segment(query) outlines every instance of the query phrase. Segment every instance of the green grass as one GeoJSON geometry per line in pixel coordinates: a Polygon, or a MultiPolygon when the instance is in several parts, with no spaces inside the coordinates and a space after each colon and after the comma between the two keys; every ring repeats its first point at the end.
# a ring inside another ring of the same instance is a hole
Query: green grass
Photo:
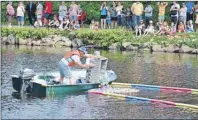
{"type": "MultiPolygon", "coordinates": [[[[175,37],[176,38],[170,38],[166,36],[153,36],[155,35],[142,36],[138,38],[136,38],[134,33],[133,31],[129,31],[125,29],[119,28],[118,29],[102,30],[95,31],[88,28],[81,28],[81,29],[74,32],[74,37],[75,36],[80,39],[86,41],[86,44],[92,44],[97,45],[97,46],[106,48],[113,44],[114,43],[118,43],[118,47],[124,42],[130,42],[134,44],[140,45],[144,43],[152,45],[153,44],[165,45],[176,44],[183,44],[193,48],[198,48],[198,35],[196,32],[192,33],[177,33],[175,37]]],[[[34,39],[41,39],[50,35],[57,35],[66,36],[70,38],[70,36],[73,36],[73,34],[70,34],[70,31],[62,31],[58,29],[54,29],[38,28],[37,29],[30,27],[11,27],[13,28],[2,27],[1,34],[4,38],[10,34],[16,34],[17,39],[18,38],[27,39],[29,38],[34,39]]]]}

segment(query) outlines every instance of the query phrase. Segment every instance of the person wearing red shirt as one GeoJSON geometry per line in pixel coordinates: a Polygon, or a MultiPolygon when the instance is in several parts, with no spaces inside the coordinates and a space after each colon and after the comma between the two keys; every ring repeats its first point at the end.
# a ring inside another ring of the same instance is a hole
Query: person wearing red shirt
{"type": "Polygon", "coordinates": [[[46,1],[45,3],[44,16],[44,25],[47,25],[48,20],[52,12],[52,2],[50,1],[46,1]]]}

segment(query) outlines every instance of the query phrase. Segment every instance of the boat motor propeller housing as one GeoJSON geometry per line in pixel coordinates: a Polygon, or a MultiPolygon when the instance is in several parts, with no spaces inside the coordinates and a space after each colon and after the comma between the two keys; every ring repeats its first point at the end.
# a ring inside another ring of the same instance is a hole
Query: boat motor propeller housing
{"type": "Polygon", "coordinates": [[[32,88],[31,82],[30,82],[33,78],[35,75],[34,71],[32,69],[26,68],[22,70],[21,70],[19,74],[20,75],[12,75],[13,88],[17,91],[23,93],[21,92],[26,93],[24,92],[29,93],[30,93],[32,88]]]}

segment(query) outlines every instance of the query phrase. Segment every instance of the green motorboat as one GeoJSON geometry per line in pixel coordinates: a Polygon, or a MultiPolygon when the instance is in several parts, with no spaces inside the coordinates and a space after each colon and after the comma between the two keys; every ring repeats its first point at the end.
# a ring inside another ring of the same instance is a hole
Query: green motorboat
{"type": "MultiPolygon", "coordinates": [[[[70,84],[69,85],[68,80],[64,79],[64,81],[62,84],[58,84],[54,81],[57,81],[59,78],[59,72],[49,73],[42,74],[44,73],[38,73],[35,75],[34,71],[30,69],[26,69],[19,75],[12,75],[12,84],[14,89],[19,93],[27,93],[33,95],[31,96],[40,97],[45,97],[48,95],[52,95],[65,94],[74,92],[85,91],[91,89],[97,88],[100,86],[100,82],[96,81],[88,81],[86,80],[87,70],[82,69],[76,70],[72,70],[72,75],[75,80],[75,83],[70,84]]],[[[106,70],[105,77],[103,77],[103,83],[104,81],[107,85],[110,82],[114,81],[117,77],[115,73],[111,70],[106,70]]]]}

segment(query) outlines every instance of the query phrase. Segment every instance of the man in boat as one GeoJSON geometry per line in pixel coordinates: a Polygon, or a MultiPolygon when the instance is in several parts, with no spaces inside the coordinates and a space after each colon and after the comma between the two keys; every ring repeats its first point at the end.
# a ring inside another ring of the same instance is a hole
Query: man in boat
{"type": "Polygon", "coordinates": [[[64,78],[68,78],[70,85],[72,81],[71,76],[71,68],[75,66],[76,65],[82,68],[86,68],[87,69],[93,67],[97,66],[96,65],[91,63],[87,64],[82,64],[80,60],[81,57],[92,58],[96,58],[94,59],[100,58],[99,56],[95,56],[90,54],[87,54],[87,51],[85,47],[81,47],[77,49],[69,52],[65,54],[65,56],[59,61],[58,66],[60,74],[60,77],[59,82],[62,83],[63,83],[64,78]]]}

